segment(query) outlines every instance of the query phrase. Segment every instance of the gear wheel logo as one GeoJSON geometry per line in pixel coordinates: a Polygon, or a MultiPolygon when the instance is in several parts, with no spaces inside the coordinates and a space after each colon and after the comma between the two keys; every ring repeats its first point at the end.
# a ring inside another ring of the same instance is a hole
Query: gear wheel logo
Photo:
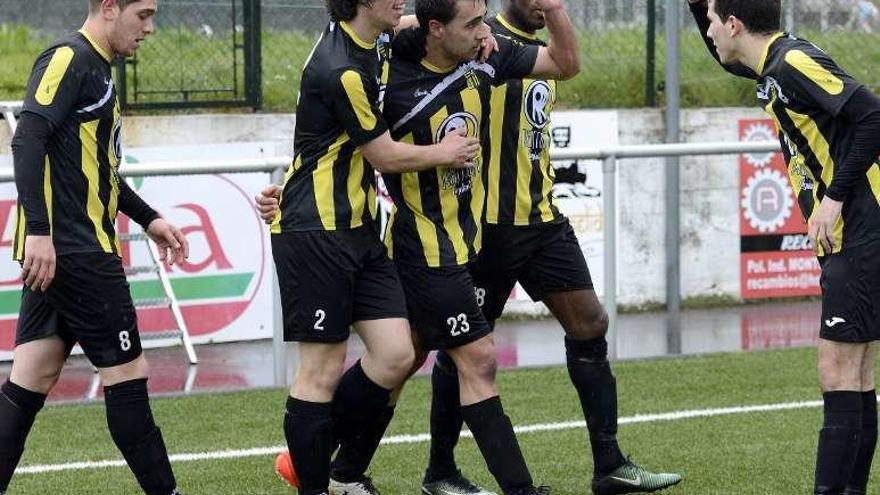
{"type": "Polygon", "coordinates": [[[772,232],[782,227],[791,216],[793,204],[792,190],[787,179],[778,170],[763,169],[758,171],[748,179],[746,187],[742,191],[743,196],[741,202],[744,216],[752,227],[762,233],[772,232]]]}
{"type": "MultiPolygon", "coordinates": [[[[769,125],[762,123],[750,124],[745,130],[741,141],[751,142],[760,141],[771,141],[778,138],[775,132],[769,125]]],[[[745,154],[746,161],[755,168],[765,167],[769,165],[774,155],[773,151],[766,153],[757,153],[745,154]]]]}

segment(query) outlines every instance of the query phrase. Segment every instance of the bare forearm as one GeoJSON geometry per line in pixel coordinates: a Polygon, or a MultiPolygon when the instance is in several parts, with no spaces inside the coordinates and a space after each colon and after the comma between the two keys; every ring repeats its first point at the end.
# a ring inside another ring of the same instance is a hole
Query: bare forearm
{"type": "Polygon", "coordinates": [[[367,157],[371,164],[381,173],[394,173],[415,172],[448,165],[449,157],[444,157],[439,145],[419,146],[407,143],[392,141],[384,146],[380,153],[374,153],[367,157]]]}
{"type": "Polygon", "coordinates": [[[548,53],[560,70],[559,80],[570,79],[580,72],[580,61],[577,40],[572,23],[565,9],[560,7],[549,11],[545,11],[545,20],[549,35],[548,53]]]}

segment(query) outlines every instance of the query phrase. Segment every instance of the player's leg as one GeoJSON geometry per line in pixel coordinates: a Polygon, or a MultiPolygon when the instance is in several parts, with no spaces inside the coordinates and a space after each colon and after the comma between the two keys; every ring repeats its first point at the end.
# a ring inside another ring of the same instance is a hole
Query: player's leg
{"type": "Polygon", "coordinates": [[[334,398],[334,415],[336,439],[340,444],[340,449],[331,467],[330,493],[358,495],[379,493],[365,473],[384,433],[393,416],[397,395],[391,392],[399,389],[412,370],[414,359],[414,351],[404,295],[397,273],[375,231],[366,227],[350,233],[350,245],[358,247],[356,251],[360,264],[354,284],[354,305],[353,310],[354,328],[365,344],[366,352],[343,376],[334,398]]]}
{"type": "Polygon", "coordinates": [[[875,371],[876,347],[875,343],[869,343],[865,350],[861,368],[861,391],[862,407],[861,430],[859,449],[855,462],[844,492],[845,495],[865,495],[867,491],[867,486],[877,441],[877,397],[875,387],[875,371]]]}
{"type": "MultiPolygon", "coordinates": [[[[448,493],[477,495],[490,493],[480,488],[464,476],[458,468],[454,453],[464,421],[459,402],[459,388],[458,371],[453,360],[443,351],[439,351],[432,372],[432,395],[430,423],[431,438],[429,461],[423,481],[423,490],[430,495],[448,493]]],[[[483,246],[477,261],[469,267],[473,278],[475,298],[485,318],[493,329],[495,322],[500,316],[521,269],[526,264],[538,238],[536,228],[523,229],[510,226],[484,225],[483,246]]]]}
{"type": "Polygon", "coordinates": [[[392,390],[399,390],[413,367],[414,353],[408,321],[402,318],[389,318],[378,320],[368,320],[357,322],[355,328],[365,345],[368,352],[345,373],[334,398],[334,413],[337,437],[340,443],[340,449],[331,466],[331,493],[354,495],[378,493],[365,473],[393,416],[397,395],[392,396],[392,390]]]}
{"type": "Polygon", "coordinates": [[[566,361],[570,379],[577,392],[587,424],[591,450],[593,455],[593,491],[600,495],[652,490],[668,487],[681,481],[680,475],[668,473],[653,473],[630,461],[623,454],[617,441],[618,417],[616,381],[608,359],[608,318],[595,293],[585,258],[572,228],[568,221],[542,226],[541,246],[530,259],[520,278],[520,282],[533,299],[543,301],[565,331],[566,361]]]}
{"type": "MultiPolygon", "coordinates": [[[[851,477],[861,448],[863,401],[862,375],[866,357],[873,355],[869,343],[878,339],[877,312],[879,273],[876,257],[880,249],[880,243],[872,242],[825,258],[822,262],[822,317],[818,350],[818,374],[824,402],[823,425],[819,433],[816,463],[814,490],[816,494],[842,493],[851,477]]],[[[867,385],[873,385],[872,379],[867,385]]]]}
{"type": "Polygon", "coordinates": [[[169,495],[176,492],[176,483],[162,434],[153,417],[147,389],[147,364],[141,348],[136,315],[125,274],[119,257],[105,253],[84,253],[58,256],[58,273],[50,291],[51,299],[86,355],[99,372],[104,386],[106,417],[111,437],[131,469],[143,491],[149,495],[169,495]]]}
{"type": "Polygon", "coordinates": [[[471,431],[491,473],[506,495],[536,493],[531,476],[521,451],[509,417],[505,414],[495,385],[496,363],[494,342],[491,333],[478,340],[459,347],[446,350],[455,363],[458,370],[460,383],[460,401],[463,420],[471,431]]]}
{"type": "Polygon", "coordinates": [[[815,494],[835,494],[842,493],[853,469],[859,449],[862,425],[861,362],[867,344],[836,342],[820,338],[818,354],[818,363],[820,386],[823,393],[824,411],[823,427],[820,431],[817,452],[815,487],[815,494]]]}
{"type": "Polygon", "coordinates": [[[36,416],[43,406],[47,395],[56,382],[68,353],[69,346],[59,337],[54,335],[18,344],[14,350],[13,365],[9,378],[0,388],[0,493],[5,492],[24,449],[25,443],[36,416]]]}

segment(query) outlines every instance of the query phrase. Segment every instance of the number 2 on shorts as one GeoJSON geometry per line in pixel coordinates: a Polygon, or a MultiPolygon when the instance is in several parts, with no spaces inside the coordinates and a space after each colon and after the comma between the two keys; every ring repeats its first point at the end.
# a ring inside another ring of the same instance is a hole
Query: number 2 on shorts
{"type": "Polygon", "coordinates": [[[322,309],[317,309],[315,315],[316,321],[313,328],[316,330],[323,331],[324,329],[323,323],[326,316],[326,312],[322,309]]]}

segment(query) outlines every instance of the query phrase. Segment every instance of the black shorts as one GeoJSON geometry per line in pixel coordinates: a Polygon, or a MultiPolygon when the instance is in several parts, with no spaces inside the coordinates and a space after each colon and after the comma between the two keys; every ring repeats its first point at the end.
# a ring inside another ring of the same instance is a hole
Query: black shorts
{"type": "Polygon", "coordinates": [[[345,341],[350,336],[350,327],[354,322],[391,318],[406,318],[406,303],[399,279],[393,264],[387,257],[385,248],[372,226],[363,226],[352,230],[293,232],[272,235],[272,249],[280,288],[285,341],[338,343],[345,341]]]}
{"type": "Polygon", "coordinates": [[[396,264],[406,296],[411,326],[416,333],[421,347],[425,350],[448,349],[459,347],[480,339],[493,331],[480,310],[475,294],[475,288],[468,268],[464,266],[434,268],[408,265],[398,262],[396,264]]]}
{"type": "Polygon", "coordinates": [[[16,333],[16,345],[58,335],[70,348],[78,342],[94,366],[101,368],[116,366],[133,361],[142,353],[135,310],[121,260],[117,255],[106,253],[78,253],[57,256],[55,277],[47,292],[35,292],[24,286],[16,333]]]}
{"type": "Polygon", "coordinates": [[[482,248],[472,272],[477,289],[477,296],[484,314],[490,322],[500,317],[506,302],[517,280],[534,301],[542,301],[547,294],[594,288],[586,261],[573,229],[567,218],[558,221],[530,226],[496,225],[483,225],[482,248]]]}
{"type": "Polygon", "coordinates": [[[820,283],[822,290],[822,319],[819,336],[823,339],[837,342],[860,343],[880,340],[880,241],[871,241],[865,244],[848,248],[838,254],[826,257],[821,260],[822,268],[820,283]]]}

